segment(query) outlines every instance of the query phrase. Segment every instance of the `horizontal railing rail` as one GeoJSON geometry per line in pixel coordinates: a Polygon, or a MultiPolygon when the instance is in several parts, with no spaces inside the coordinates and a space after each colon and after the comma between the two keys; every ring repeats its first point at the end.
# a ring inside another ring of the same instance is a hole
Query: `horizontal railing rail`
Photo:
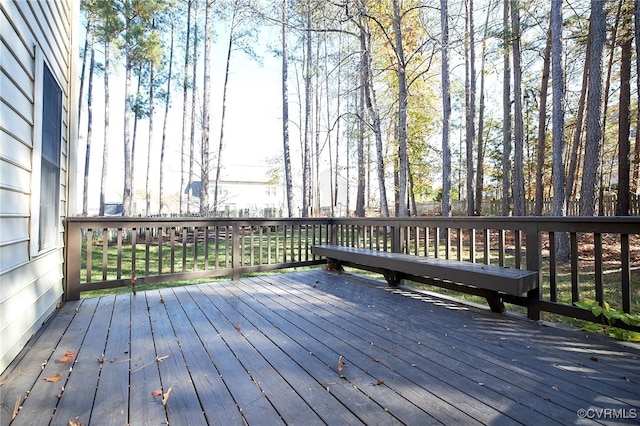
{"type": "MultiPolygon", "coordinates": [[[[312,255],[311,248],[314,244],[328,243],[451,259],[539,271],[540,283],[533,318],[545,312],[601,323],[604,318],[594,316],[593,311],[576,307],[576,302],[594,301],[629,314],[640,314],[640,217],[413,217],[409,218],[315,218],[269,219],[167,218],[68,218],[67,223],[67,252],[66,299],[78,299],[83,291],[136,285],[221,276],[236,278],[248,273],[322,264],[323,260],[312,255]]],[[[526,307],[531,301],[524,297],[509,297],[505,301],[526,307]]],[[[618,322],[616,326],[633,330],[639,328],[618,322]]]]}

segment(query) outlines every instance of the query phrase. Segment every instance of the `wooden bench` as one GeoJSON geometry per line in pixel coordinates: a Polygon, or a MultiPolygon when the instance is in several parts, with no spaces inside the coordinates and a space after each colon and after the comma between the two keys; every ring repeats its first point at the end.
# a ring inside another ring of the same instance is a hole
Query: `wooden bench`
{"type": "Polygon", "coordinates": [[[375,250],[332,245],[316,245],[311,248],[314,255],[324,256],[331,265],[339,271],[345,265],[382,273],[390,286],[399,286],[402,280],[406,279],[485,297],[492,311],[497,312],[504,312],[504,298],[516,299],[524,293],[528,294],[524,304],[531,309],[531,301],[537,300],[538,272],[454,260],[434,258],[375,250]]]}

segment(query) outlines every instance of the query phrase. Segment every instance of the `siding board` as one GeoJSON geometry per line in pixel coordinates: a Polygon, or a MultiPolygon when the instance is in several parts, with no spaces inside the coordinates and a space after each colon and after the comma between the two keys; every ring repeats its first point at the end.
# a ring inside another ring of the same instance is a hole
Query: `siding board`
{"type": "Polygon", "coordinates": [[[0,159],[0,188],[11,188],[26,193],[30,193],[30,173],[26,170],[15,166],[15,165],[0,159]]]}
{"type": "Polygon", "coordinates": [[[26,145],[27,141],[22,141],[7,133],[2,129],[0,129],[0,158],[13,163],[18,167],[22,168],[29,171],[31,170],[31,149],[26,145]]]}

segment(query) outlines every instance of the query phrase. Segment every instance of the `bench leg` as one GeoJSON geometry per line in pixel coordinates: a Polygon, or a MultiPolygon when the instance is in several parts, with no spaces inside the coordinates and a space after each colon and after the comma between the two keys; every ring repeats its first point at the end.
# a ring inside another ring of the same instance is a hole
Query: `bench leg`
{"type": "Polygon", "coordinates": [[[325,267],[327,271],[342,272],[344,271],[340,261],[336,259],[327,258],[327,263],[325,267]]]}
{"type": "Polygon", "coordinates": [[[389,286],[393,287],[397,287],[401,285],[401,283],[402,279],[400,275],[397,271],[385,270],[384,270],[383,274],[389,286]]]}
{"type": "Polygon", "coordinates": [[[506,309],[505,308],[504,303],[501,297],[498,292],[494,291],[486,291],[485,296],[486,299],[492,312],[500,313],[504,313],[506,309]]]}

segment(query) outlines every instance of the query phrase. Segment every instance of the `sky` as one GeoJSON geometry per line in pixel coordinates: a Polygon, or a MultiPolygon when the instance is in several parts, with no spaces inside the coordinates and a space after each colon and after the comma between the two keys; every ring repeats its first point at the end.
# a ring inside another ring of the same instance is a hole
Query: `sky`
{"type": "MultiPolygon", "coordinates": [[[[224,134],[223,163],[225,168],[231,168],[235,165],[266,165],[273,157],[281,156],[282,146],[281,58],[265,52],[260,63],[240,51],[234,51],[232,55],[228,87],[224,134]]],[[[110,137],[111,141],[109,154],[107,202],[121,202],[124,170],[123,150],[124,68],[120,67],[110,78],[110,137]]],[[[104,108],[103,77],[94,75],[93,112],[93,133],[92,137],[88,203],[90,212],[97,209],[99,202],[100,175],[103,161],[104,108]]],[[[179,141],[182,137],[182,92],[181,83],[172,89],[172,104],[168,122],[167,149],[165,153],[165,193],[175,193],[180,190],[180,162],[179,141]]],[[[210,140],[211,151],[217,153],[220,135],[220,123],[228,31],[222,27],[212,47],[211,74],[211,117],[210,140]]],[[[134,186],[136,191],[144,190],[146,178],[146,167],[148,132],[148,119],[138,123],[135,162],[134,186]]],[[[150,179],[150,185],[157,196],[159,184],[160,145],[164,115],[164,107],[156,107],[154,127],[156,146],[152,145],[150,179]]],[[[82,198],[87,126],[86,97],[83,104],[78,157],[78,210],[82,210],[82,198]]],[[[266,51],[267,43],[272,42],[263,33],[256,42],[258,52],[266,51]]],[[[183,67],[183,58],[174,58],[174,67],[183,67]]],[[[199,86],[202,87],[203,71],[198,69],[199,86]]]]}

